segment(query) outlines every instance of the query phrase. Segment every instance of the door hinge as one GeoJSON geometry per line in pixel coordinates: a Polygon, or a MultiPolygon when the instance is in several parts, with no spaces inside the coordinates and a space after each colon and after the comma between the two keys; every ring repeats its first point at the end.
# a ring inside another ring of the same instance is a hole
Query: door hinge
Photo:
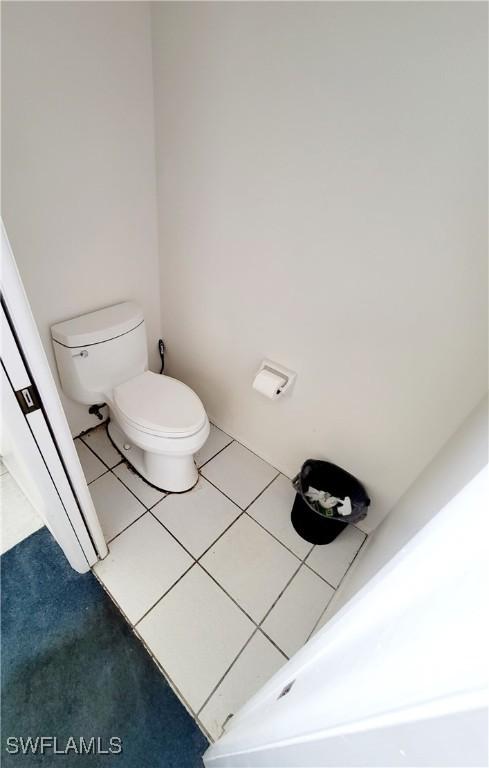
{"type": "Polygon", "coordinates": [[[20,390],[15,391],[15,394],[21,408],[22,412],[26,415],[40,409],[41,405],[39,396],[34,385],[31,385],[20,390]]]}

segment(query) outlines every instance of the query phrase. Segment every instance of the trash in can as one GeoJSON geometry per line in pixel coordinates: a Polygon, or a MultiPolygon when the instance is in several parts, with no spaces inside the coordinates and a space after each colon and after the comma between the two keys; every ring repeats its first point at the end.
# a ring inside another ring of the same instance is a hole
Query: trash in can
{"type": "Polygon", "coordinates": [[[334,540],[348,524],[358,522],[366,517],[370,500],[362,484],[349,473],[332,463],[320,460],[308,459],[303,465],[300,472],[291,482],[297,491],[291,514],[292,524],[299,535],[308,542],[316,544],[326,544],[334,540]]]}

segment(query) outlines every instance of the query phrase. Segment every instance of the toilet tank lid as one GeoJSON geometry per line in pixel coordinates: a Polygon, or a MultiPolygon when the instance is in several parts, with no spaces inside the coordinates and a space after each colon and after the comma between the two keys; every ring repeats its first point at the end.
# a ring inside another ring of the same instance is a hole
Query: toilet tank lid
{"type": "Polygon", "coordinates": [[[69,348],[76,347],[88,346],[109,340],[122,335],[134,329],[144,321],[143,311],[135,302],[124,302],[80,316],[51,326],[51,333],[53,340],[69,348]]]}

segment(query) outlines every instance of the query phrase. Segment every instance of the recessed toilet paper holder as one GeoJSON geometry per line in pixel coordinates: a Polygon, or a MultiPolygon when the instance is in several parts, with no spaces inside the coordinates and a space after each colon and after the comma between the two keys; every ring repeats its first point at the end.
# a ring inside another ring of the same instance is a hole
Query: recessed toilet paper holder
{"type": "Polygon", "coordinates": [[[262,394],[272,399],[275,399],[283,394],[291,388],[296,378],[297,373],[285,367],[265,358],[262,362],[255,376],[253,387],[262,394]],[[260,375],[263,371],[276,377],[276,381],[274,384],[273,392],[264,392],[260,387],[259,382],[261,378],[260,375]]]}

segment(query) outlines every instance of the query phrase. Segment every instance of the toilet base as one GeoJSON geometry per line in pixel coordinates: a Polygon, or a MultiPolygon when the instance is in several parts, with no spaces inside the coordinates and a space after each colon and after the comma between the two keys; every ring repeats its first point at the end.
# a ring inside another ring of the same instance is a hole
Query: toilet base
{"type": "Polygon", "coordinates": [[[163,491],[176,493],[190,490],[198,482],[198,474],[192,454],[180,455],[159,454],[146,451],[133,443],[112,418],[108,423],[107,430],[109,437],[121,455],[143,479],[156,488],[163,491]]]}

